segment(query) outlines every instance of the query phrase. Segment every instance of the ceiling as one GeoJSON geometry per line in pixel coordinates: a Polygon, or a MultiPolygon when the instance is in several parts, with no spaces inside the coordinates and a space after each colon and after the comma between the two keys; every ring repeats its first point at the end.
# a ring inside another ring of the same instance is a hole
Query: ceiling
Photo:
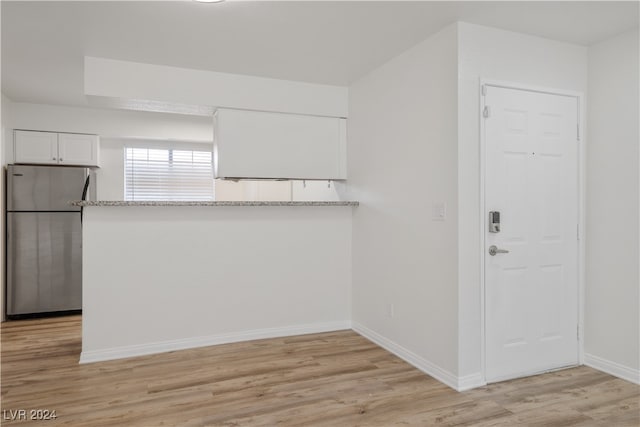
{"type": "Polygon", "coordinates": [[[190,1],[77,1],[13,2],[2,0],[1,4],[2,92],[14,101],[74,105],[86,105],[83,89],[83,55],[190,68],[337,85],[346,85],[449,24],[458,20],[535,35],[566,42],[587,45],[638,27],[638,2],[589,1],[585,2],[530,2],[340,1],[311,1],[258,2],[231,0],[216,4],[207,4],[190,1]]]}

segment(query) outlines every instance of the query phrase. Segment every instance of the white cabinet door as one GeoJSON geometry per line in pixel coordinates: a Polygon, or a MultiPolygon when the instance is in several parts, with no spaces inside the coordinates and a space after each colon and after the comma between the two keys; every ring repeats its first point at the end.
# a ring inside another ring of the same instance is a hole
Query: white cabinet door
{"type": "Polygon", "coordinates": [[[59,163],[67,165],[95,166],[99,166],[99,139],[97,135],[75,134],[60,133],[58,137],[58,143],[59,163]]]}
{"type": "Polygon", "coordinates": [[[50,132],[26,131],[15,130],[14,149],[14,157],[15,163],[36,164],[57,164],[58,160],[58,134],[50,132]]]}
{"type": "Polygon", "coordinates": [[[279,178],[302,179],[346,179],[346,119],[264,112],[218,109],[215,118],[215,140],[214,158],[216,177],[227,178],[279,178]]]}

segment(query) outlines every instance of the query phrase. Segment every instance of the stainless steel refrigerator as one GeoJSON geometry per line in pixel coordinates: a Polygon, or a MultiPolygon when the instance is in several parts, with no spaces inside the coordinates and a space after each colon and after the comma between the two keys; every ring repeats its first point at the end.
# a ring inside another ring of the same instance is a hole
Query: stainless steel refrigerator
{"type": "Polygon", "coordinates": [[[6,244],[7,264],[7,316],[14,317],[39,313],[50,313],[80,310],[82,306],[82,249],[81,208],[69,205],[69,201],[85,199],[89,188],[90,170],[86,168],[49,166],[8,165],[7,170],[7,197],[6,204],[7,240],[6,244]]]}

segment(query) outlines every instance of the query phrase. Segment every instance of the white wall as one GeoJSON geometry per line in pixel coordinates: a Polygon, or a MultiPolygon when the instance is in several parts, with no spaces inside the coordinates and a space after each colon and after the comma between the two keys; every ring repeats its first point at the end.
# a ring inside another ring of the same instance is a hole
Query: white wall
{"type": "Polygon", "coordinates": [[[344,200],[340,197],[337,187],[344,186],[344,183],[333,181],[311,181],[295,180],[283,181],[261,180],[245,180],[236,182],[228,180],[222,180],[218,179],[215,184],[216,188],[216,200],[225,201],[231,200],[236,201],[334,201],[344,200]]]}
{"type": "Polygon", "coordinates": [[[124,148],[129,140],[118,138],[101,138],[100,155],[101,168],[96,171],[96,200],[124,200],[124,148]]]}
{"type": "Polygon", "coordinates": [[[153,108],[184,108],[188,110],[190,106],[219,107],[340,117],[346,117],[348,92],[346,87],[308,83],[174,67],[92,57],[85,57],[84,68],[84,94],[108,99],[106,100],[125,105],[128,100],[144,108],[147,103],[153,108]],[[152,103],[136,102],[136,100],[157,101],[152,103]]]}
{"type": "Polygon", "coordinates": [[[6,158],[8,154],[7,152],[7,148],[12,142],[12,138],[11,107],[13,104],[10,99],[3,94],[1,94],[1,110],[2,134],[0,135],[2,138],[2,146],[0,152],[0,156],[2,156],[3,164],[7,164],[6,158]]]}
{"type": "Polygon", "coordinates": [[[556,89],[586,92],[587,82],[586,66],[587,62],[586,47],[579,46],[497,29],[459,22],[458,46],[459,69],[458,94],[458,213],[458,234],[459,322],[459,376],[472,383],[481,382],[482,359],[481,338],[481,292],[480,285],[482,257],[480,223],[480,108],[480,88],[479,83],[481,78],[499,80],[556,89]]]}
{"type": "MultiPolygon", "coordinates": [[[[242,188],[243,200],[248,201],[288,201],[292,200],[291,185],[291,181],[282,181],[258,180],[256,181],[245,181],[239,182],[242,188]]],[[[223,180],[216,180],[216,186],[220,183],[227,183],[223,180]]],[[[216,198],[216,200],[226,200],[222,198],[223,194],[220,194],[221,198],[216,198]]]]}
{"type": "Polygon", "coordinates": [[[639,190],[639,140],[639,35],[637,30],[589,47],[589,85],[587,173],[587,221],[585,349],[585,363],[627,378],[640,382],[640,322],[639,313],[640,283],[639,270],[639,190]]]}
{"type": "Polygon", "coordinates": [[[87,207],[83,227],[83,338],[82,361],[90,361],[241,340],[350,328],[351,238],[352,207],[326,207],[87,207]]]}
{"type": "Polygon", "coordinates": [[[371,72],[349,87],[348,156],[349,166],[348,197],[362,203],[354,213],[353,226],[353,319],[355,329],[392,349],[424,370],[455,387],[458,349],[457,314],[457,217],[457,70],[456,25],[452,25],[371,72]],[[447,216],[444,221],[432,220],[433,203],[446,203],[447,216]]]}
{"type": "Polygon", "coordinates": [[[99,134],[101,137],[116,138],[133,138],[170,140],[174,139],[201,142],[213,142],[213,121],[211,117],[164,113],[77,107],[11,102],[10,107],[13,119],[12,124],[15,129],[25,129],[99,134]]]}
{"type": "Polygon", "coordinates": [[[299,201],[312,201],[316,200],[329,201],[336,201],[341,200],[337,187],[341,186],[341,183],[332,181],[303,181],[297,180],[292,182],[292,200],[299,201]]]}

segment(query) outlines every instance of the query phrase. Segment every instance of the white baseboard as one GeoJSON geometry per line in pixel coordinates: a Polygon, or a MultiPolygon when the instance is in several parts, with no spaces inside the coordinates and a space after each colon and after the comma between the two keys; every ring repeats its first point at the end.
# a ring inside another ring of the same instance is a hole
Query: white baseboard
{"type": "Polygon", "coordinates": [[[634,369],[600,357],[589,354],[585,354],[584,360],[584,364],[588,366],[601,371],[636,384],[640,384],[640,370],[634,369]]]}
{"type": "Polygon", "coordinates": [[[225,334],[205,336],[104,349],[87,351],[82,351],[79,363],[84,364],[160,353],[179,350],[245,341],[334,331],[352,329],[373,342],[446,385],[458,391],[463,391],[486,385],[480,372],[462,377],[457,376],[360,324],[347,321],[331,322],[254,330],[225,334]]]}
{"type": "Polygon", "coordinates": [[[458,377],[457,387],[456,390],[461,392],[464,391],[487,385],[487,384],[483,377],[482,373],[478,372],[478,373],[471,374],[466,376],[458,377]]]}
{"type": "Polygon", "coordinates": [[[410,364],[425,373],[457,391],[462,391],[481,386],[486,385],[482,377],[481,373],[474,374],[463,377],[459,377],[448,371],[427,360],[359,323],[353,321],[352,329],[368,339],[392,353],[410,364]]]}
{"type": "Polygon", "coordinates": [[[337,321],[275,328],[269,328],[232,333],[198,337],[118,347],[98,350],[82,351],[79,363],[83,364],[159,353],[222,344],[261,339],[274,338],[351,329],[351,321],[337,321]]]}

